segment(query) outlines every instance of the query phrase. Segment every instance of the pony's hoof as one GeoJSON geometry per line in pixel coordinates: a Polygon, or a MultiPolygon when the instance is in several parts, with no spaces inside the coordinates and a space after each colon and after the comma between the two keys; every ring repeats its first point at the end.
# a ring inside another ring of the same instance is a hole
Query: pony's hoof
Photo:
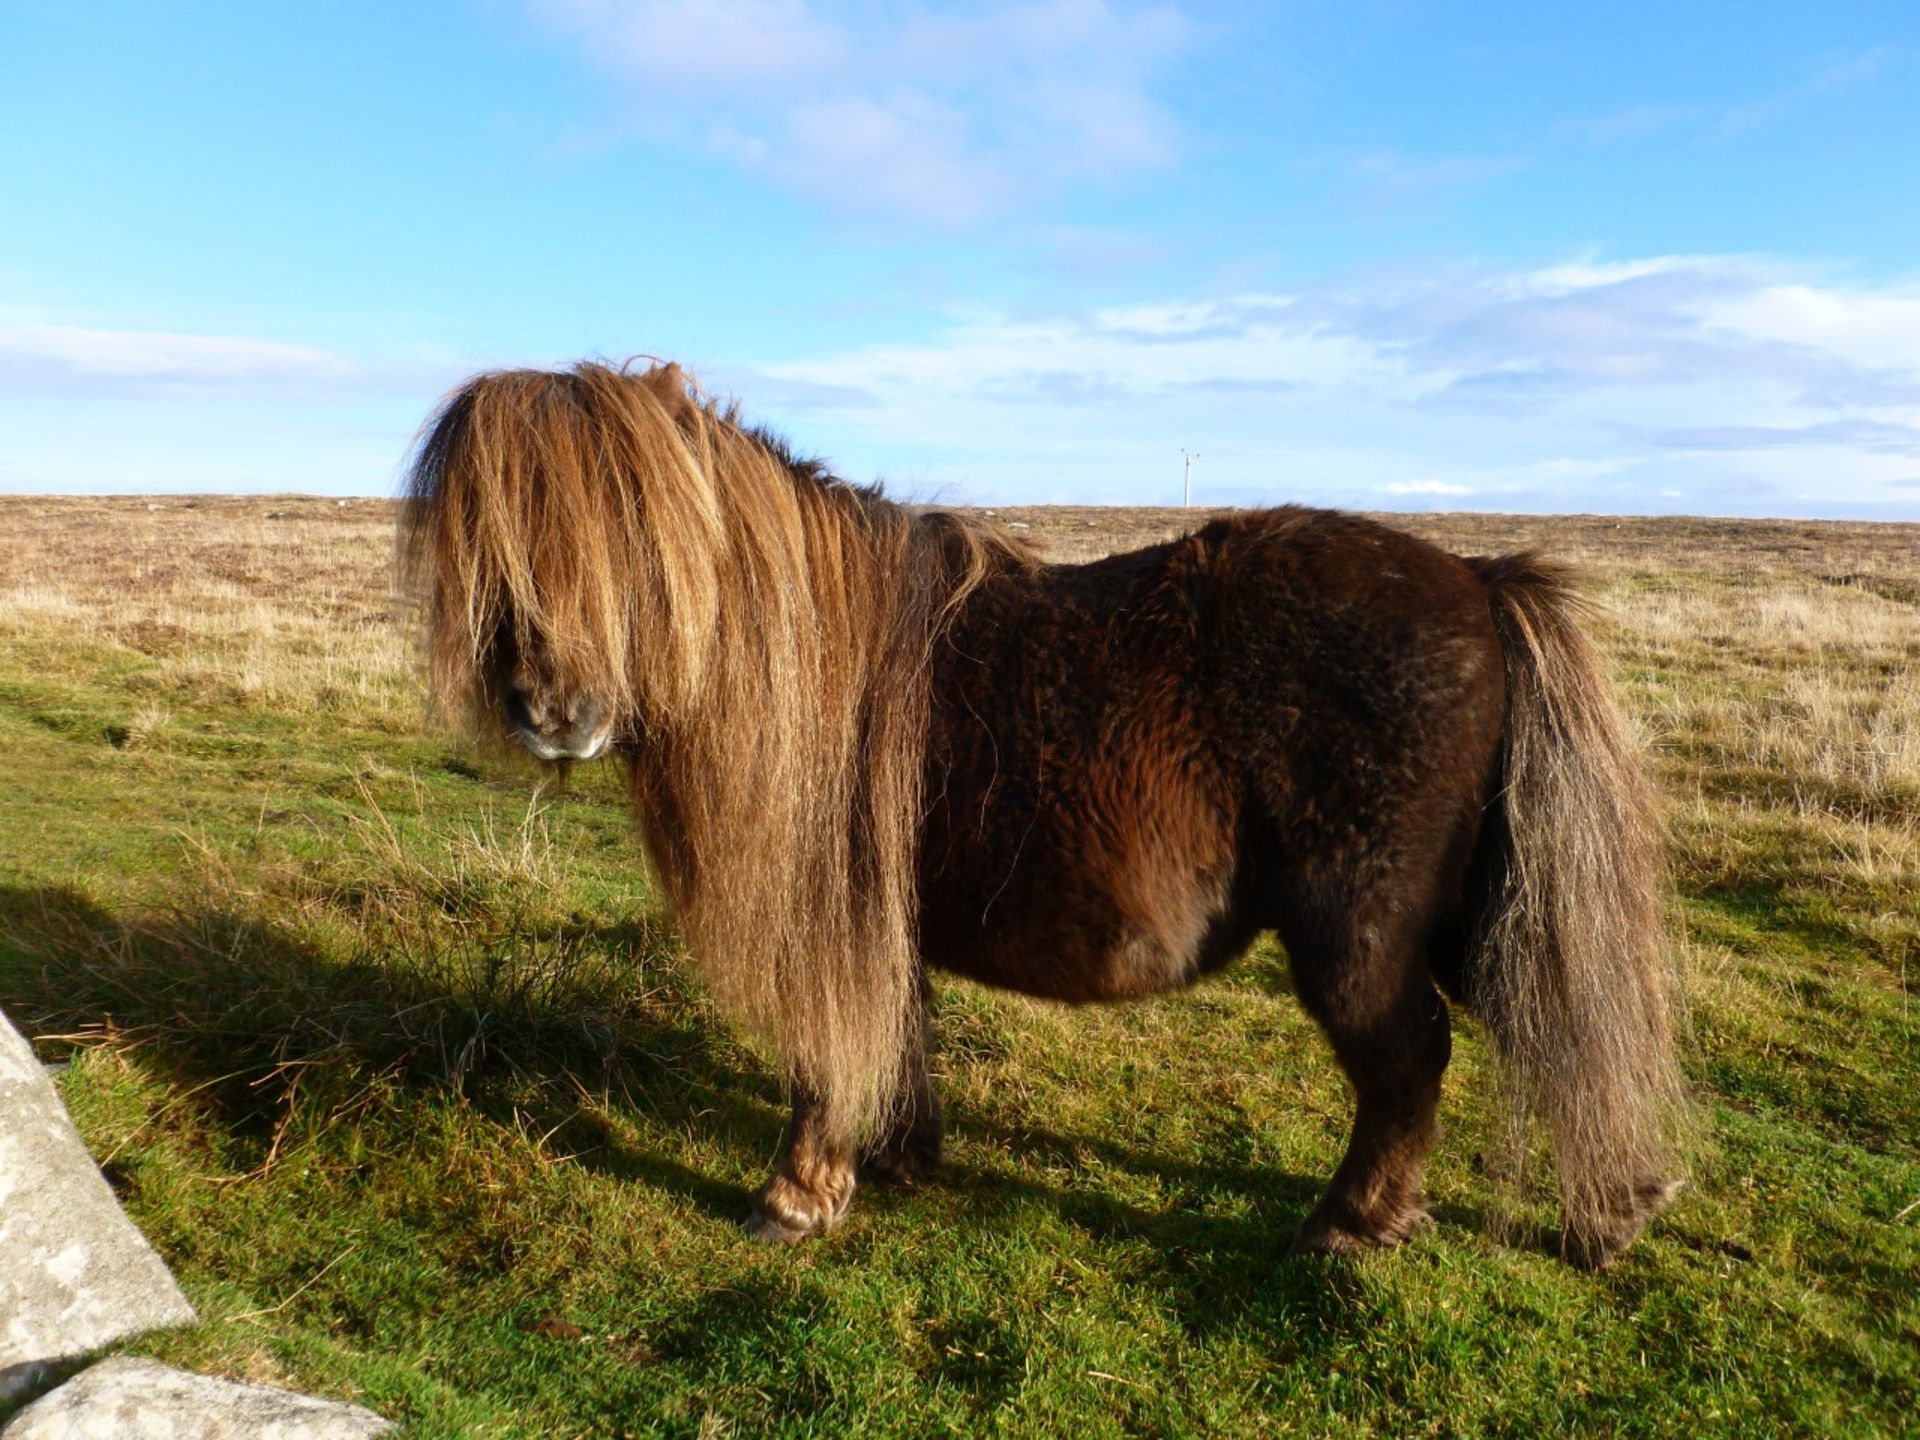
{"type": "Polygon", "coordinates": [[[1652,1218],[1669,1204],[1685,1185],[1684,1180],[1645,1181],[1633,1187],[1628,1202],[1615,1213],[1578,1227],[1570,1225],[1562,1233],[1561,1252],[1566,1261],[1577,1269],[1594,1272],[1607,1269],[1625,1252],[1652,1218]]]}
{"type": "Polygon", "coordinates": [[[910,1187],[930,1177],[940,1166],[942,1146],[937,1138],[929,1142],[913,1142],[879,1151],[864,1158],[860,1168],[861,1179],[898,1187],[910,1187]]]}
{"type": "Polygon", "coordinates": [[[824,1226],[797,1223],[762,1206],[757,1206],[743,1224],[749,1238],[764,1244],[780,1246],[797,1244],[817,1234],[824,1233],[824,1226]]]}
{"type": "Polygon", "coordinates": [[[1428,1210],[1416,1205],[1407,1207],[1387,1221],[1369,1224],[1358,1221],[1358,1217],[1341,1218],[1319,1208],[1301,1225],[1289,1247],[1289,1254],[1352,1254],[1397,1247],[1416,1233],[1434,1224],[1428,1210]]]}
{"type": "Polygon", "coordinates": [[[832,1230],[848,1208],[854,1188],[853,1176],[848,1173],[832,1193],[825,1194],[803,1188],[782,1175],[776,1175],[763,1186],[744,1228],[750,1237],[767,1244],[789,1245],[832,1230]]]}

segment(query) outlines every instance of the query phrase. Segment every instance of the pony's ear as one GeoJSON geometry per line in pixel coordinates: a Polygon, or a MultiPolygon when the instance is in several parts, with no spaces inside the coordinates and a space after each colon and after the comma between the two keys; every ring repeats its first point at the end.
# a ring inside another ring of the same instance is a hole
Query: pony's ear
{"type": "Polygon", "coordinates": [[[695,388],[688,375],[677,362],[666,362],[648,367],[637,378],[663,402],[691,400],[695,388]]]}
{"type": "Polygon", "coordinates": [[[701,410],[697,384],[677,362],[665,362],[651,367],[638,376],[639,380],[674,420],[684,428],[689,427],[701,410]]]}

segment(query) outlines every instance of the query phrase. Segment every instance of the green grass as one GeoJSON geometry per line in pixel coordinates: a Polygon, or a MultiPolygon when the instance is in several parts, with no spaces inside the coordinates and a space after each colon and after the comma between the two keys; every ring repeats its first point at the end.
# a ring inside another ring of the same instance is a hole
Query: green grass
{"type": "MultiPolygon", "coordinates": [[[[1348,1117],[1345,1090],[1270,947],[1194,993],[1133,1007],[1069,1013],[950,983],[938,999],[951,1163],[936,1184],[913,1192],[863,1191],[840,1235],[790,1252],[755,1247],[737,1226],[783,1135],[782,1098],[765,1065],[713,1022],[643,884],[612,772],[586,770],[530,808],[535,774],[464,750],[425,726],[416,693],[395,683],[301,707],[221,689],[102,634],[45,625],[0,634],[0,1005],[68,1068],[63,1093],[111,1181],[200,1309],[202,1324],[126,1347],[173,1362],[355,1399],[408,1422],[412,1435],[1703,1435],[1920,1433],[1920,972],[1912,869],[1850,860],[1843,833],[1777,799],[1787,775],[1707,765],[1712,736],[1668,737],[1677,873],[1673,923],[1694,977],[1692,1072],[1706,1121],[1691,1189],[1615,1270],[1595,1278],[1558,1263],[1551,1206],[1482,1172],[1494,1121],[1483,1038],[1463,1022],[1429,1189],[1441,1225],[1397,1253],[1354,1261],[1288,1258],[1286,1242],[1339,1156],[1348,1117]]],[[[1633,660],[1639,697],[1721,684],[1705,654],[1633,660]]]]}

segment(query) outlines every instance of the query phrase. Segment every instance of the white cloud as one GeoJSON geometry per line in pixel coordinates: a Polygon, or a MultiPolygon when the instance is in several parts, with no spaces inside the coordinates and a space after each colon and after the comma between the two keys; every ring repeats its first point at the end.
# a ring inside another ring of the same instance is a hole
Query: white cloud
{"type": "MultiPolygon", "coordinates": [[[[1178,502],[1181,448],[1201,451],[1195,496],[1208,503],[1297,500],[1354,506],[1453,503],[1503,509],[1920,514],[1920,285],[1865,282],[1767,257],[1696,255],[1568,259],[1534,267],[1350,275],[1281,292],[1230,293],[1043,314],[961,313],[925,341],[857,346],[767,364],[744,356],[704,378],[839,461],[850,478],[890,477],[902,493],[994,502],[1043,499],[1178,502]]],[[[396,459],[427,401],[468,367],[457,355],[359,356],[283,340],[71,324],[0,314],[0,402],[15,446],[7,464],[38,487],[99,485],[74,467],[113,437],[73,444],[73,418],[100,397],[151,396],[112,462],[114,484],[284,485],[322,471],[314,427],[352,425],[325,439],[328,469],[376,476],[396,459]]]]}
{"type": "Polygon", "coordinates": [[[1800,83],[1749,103],[1728,108],[1721,113],[1718,128],[1722,136],[1731,136],[1779,122],[1797,109],[1818,99],[1847,91],[1872,82],[1903,57],[1891,47],[1877,47],[1828,62],[1800,83]]]}
{"type": "Polygon", "coordinates": [[[1760,286],[1703,300],[1699,317],[1707,325],[1739,335],[1798,346],[1818,352],[1844,355],[1856,364],[1920,373],[1920,286],[1867,291],[1811,284],[1785,282],[1760,286]]]}
{"type": "Polygon", "coordinates": [[[1171,6],[1104,0],[1018,0],[952,14],[921,3],[874,11],[846,0],[526,0],[536,17],[578,45],[590,63],[614,76],[644,127],[660,135],[689,141],[797,193],[866,212],[941,223],[970,222],[1074,180],[1109,179],[1168,162],[1175,149],[1174,121],[1152,94],[1153,81],[1188,41],[1189,25],[1171,6]]]}
{"type": "MultiPolygon", "coordinates": [[[[867,459],[911,485],[1001,501],[1035,493],[1128,499],[1166,482],[1182,445],[1203,450],[1215,499],[1302,498],[1352,504],[1471,495],[1477,502],[1571,509],[1671,508],[1676,487],[1692,509],[1740,513],[1804,493],[1884,497],[1890,510],[1912,511],[1912,496],[1893,487],[1920,452],[1920,292],[1907,285],[1844,284],[1779,260],[1746,256],[1655,256],[1396,277],[1355,276],[1284,292],[1187,299],[1040,316],[964,314],[926,343],[865,346],[758,368],[765,381],[853,460],[867,459]]],[[[734,375],[750,408],[759,384],[748,366],[734,375]]]]}
{"type": "Polygon", "coordinates": [[[1474,487],[1450,482],[1427,479],[1399,482],[1390,482],[1381,488],[1388,494],[1398,496],[1465,496],[1475,493],[1474,487]]]}
{"type": "Polygon", "coordinates": [[[0,382],[11,388],[78,388],[126,385],[217,385],[340,382],[355,378],[358,368],[347,357],[319,348],[248,337],[89,327],[69,324],[23,323],[0,326],[0,382]]]}
{"type": "Polygon", "coordinates": [[[1830,91],[1847,89],[1876,79],[1883,71],[1900,58],[1898,51],[1888,46],[1879,46],[1836,60],[1819,70],[1807,84],[1812,91],[1830,91]]]}
{"type": "Polygon", "coordinates": [[[1674,273],[1698,276],[1723,275],[1746,279],[1766,270],[1764,260],[1741,256],[1664,255],[1618,261],[1601,261],[1590,257],[1489,277],[1492,287],[1503,293],[1518,296],[1563,296],[1674,273]]]}
{"type": "Polygon", "coordinates": [[[619,0],[535,0],[534,11],[590,47],[594,61],[683,94],[714,91],[739,94],[768,83],[793,84],[842,62],[850,41],[801,0],[619,0]]]}
{"type": "Polygon", "coordinates": [[[1893,47],[1881,46],[1828,60],[1792,85],[1744,102],[1729,104],[1650,102],[1606,113],[1565,119],[1553,127],[1551,137],[1602,145],[1643,140],[1677,131],[1692,131],[1696,138],[1715,137],[1722,140],[1779,123],[1806,106],[1868,85],[1913,57],[1893,47]]]}
{"type": "Polygon", "coordinates": [[[5,437],[0,490],[87,492],[313,490],[355,493],[390,493],[410,436],[433,399],[472,367],[466,358],[426,347],[360,354],[278,339],[75,323],[16,312],[0,315],[0,435],[5,437]]]}

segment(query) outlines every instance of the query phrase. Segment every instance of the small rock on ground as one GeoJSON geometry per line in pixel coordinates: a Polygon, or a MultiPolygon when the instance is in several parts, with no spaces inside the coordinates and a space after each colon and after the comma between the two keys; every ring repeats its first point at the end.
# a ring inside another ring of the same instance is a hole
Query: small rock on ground
{"type": "Polygon", "coordinates": [[[192,1323],[196,1316],[161,1260],[122,1212],[117,1199],[85,1147],[56,1090],[27,1041],[0,1014],[0,1400],[17,1397],[37,1383],[48,1368],[143,1331],[192,1323]]]}
{"type": "Polygon", "coordinates": [[[0,1434],[0,1440],[361,1440],[390,1430],[393,1423],[362,1407],[322,1400],[274,1388],[185,1373],[148,1359],[120,1357],[103,1361],[21,1410],[0,1434]]]}

